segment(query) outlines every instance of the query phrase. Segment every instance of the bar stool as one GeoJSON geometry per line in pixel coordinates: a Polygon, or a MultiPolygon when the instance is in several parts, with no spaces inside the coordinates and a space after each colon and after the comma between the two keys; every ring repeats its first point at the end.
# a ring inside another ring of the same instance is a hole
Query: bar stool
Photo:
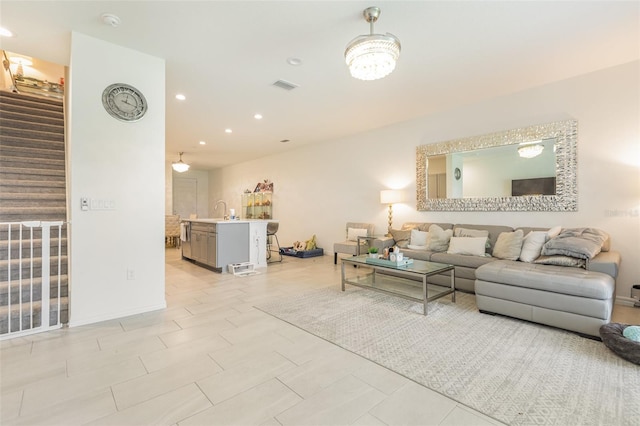
{"type": "Polygon", "coordinates": [[[283,258],[282,254],[280,251],[280,247],[278,238],[276,234],[279,228],[279,222],[268,222],[267,227],[267,261],[269,262],[272,256],[271,253],[272,251],[278,253],[279,257],[279,260],[271,260],[271,262],[282,262],[283,258]],[[273,240],[275,237],[275,244],[273,244],[273,240]]]}

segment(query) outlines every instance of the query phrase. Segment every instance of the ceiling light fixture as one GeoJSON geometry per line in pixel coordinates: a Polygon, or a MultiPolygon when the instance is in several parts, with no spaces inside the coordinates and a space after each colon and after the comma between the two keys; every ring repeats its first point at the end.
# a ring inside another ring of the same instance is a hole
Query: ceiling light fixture
{"type": "Polygon", "coordinates": [[[202,145],[206,145],[206,142],[204,141],[199,141],[199,144],[202,145]]]}
{"type": "Polygon", "coordinates": [[[264,117],[260,114],[258,113],[254,115],[254,118],[258,120],[262,119],[264,117]]]}
{"type": "Polygon", "coordinates": [[[7,37],[13,37],[13,33],[9,30],[3,27],[0,27],[0,36],[7,37]]]}
{"type": "Polygon", "coordinates": [[[531,159],[541,154],[544,149],[544,146],[540,144],[525,144],[527,145],[522,145],[518,147],[518,153],[520,157],[531,159]]]}
{"type": "Polygon", "coordinates": [[[374,34],[374,22],[376,22],[380,14],[380,8],[376,7],[369,7],[363,11],[363,15],[366,21],[370,23],[370,35],[361,35],[353,39],[347,46],[345,52],[345,60],[353,77],[358,79],[367,81],[380,79],[388,75],[394,70],[401,51],[401,45],[399,39],[390,33],[382,34],[374,34]]]}
{"type": "Polygon", "coordinates": [[[182,158],[183,152],[179,153],[180,158],[178,162],[176,162],[172,163],[172,167],[176,172],[181,173],[185,172],[190,169],[190,165],[183,162],[182,158]]]}
{"type": "Polygon", "coordinates": [[[232,129],[228,128],[226,130],[225,128],[225,133],[229,134],[232,133],[232,129]]]}
{"type": "Polygon", "coordinates": [[[182,94],[176,94],[175,98],[178,100],[182,100],[181,101],[186,99],[186,96],[182,94]]]}
{"type": "Polygon", "coordinates": [[[32,58],[26,56],[18,55],[12,55],[10,58],[10,62],[26,66],[31,66],[33,65],[32,58]]]}

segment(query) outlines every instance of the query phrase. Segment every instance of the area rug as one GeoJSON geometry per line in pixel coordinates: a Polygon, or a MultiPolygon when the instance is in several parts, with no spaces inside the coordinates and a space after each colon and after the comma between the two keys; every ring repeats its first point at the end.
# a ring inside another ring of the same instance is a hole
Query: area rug
{"type": "Polygon", "coordinates": [[[428,316],[422,316],[422,304],[368,290],[349,288],[343,293],[337,288],[326,288],[256,306],[261,310],[385,367],[429,388],[498,420],[513,425],[640,425],[640,368],[616,356],[601,343],[566,331],[509,318],[482,314],[477,309],[474,295],[458,293],[456,304],[448,296],[430,303],[428,316]]]}

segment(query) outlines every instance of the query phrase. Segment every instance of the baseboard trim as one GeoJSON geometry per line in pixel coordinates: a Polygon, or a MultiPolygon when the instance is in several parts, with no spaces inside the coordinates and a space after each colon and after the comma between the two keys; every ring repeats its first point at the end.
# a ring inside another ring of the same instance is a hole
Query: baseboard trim
{"type": "Polygon", "coordinates": [[[617,295],[615,302],[615,304],[626,306],[634,306],[634,304],[639,301],[638,300],[630,297],[618,296],[617,295]]]}
{"type": "Polygon", "coordinates": [[[160,304],[137,308],[132,310],[122,311],[115,314],[89,318],[85,318],[84,320],[80,321],[73,321],[72,315],[73,316],[72,312],[70,312],[69,328],[92,324],[100,322],[112,320],[122,318],[133,315],[141,314],[153,311],[164,309],[167,307],[166,300],[164,302],[160,304]]]}

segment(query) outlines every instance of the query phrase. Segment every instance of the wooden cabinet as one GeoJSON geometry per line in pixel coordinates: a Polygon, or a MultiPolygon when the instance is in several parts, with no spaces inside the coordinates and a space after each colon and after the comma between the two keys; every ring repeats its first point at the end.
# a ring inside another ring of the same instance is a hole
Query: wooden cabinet
{"type": "Polygon", "coordinates": [[[269,192],[259,192],[255,193],[242,193],[242,211],[243,219],[272,219],[273,217],[272,213],[273,203],[272,197],[273,193],[269,192]]]}

